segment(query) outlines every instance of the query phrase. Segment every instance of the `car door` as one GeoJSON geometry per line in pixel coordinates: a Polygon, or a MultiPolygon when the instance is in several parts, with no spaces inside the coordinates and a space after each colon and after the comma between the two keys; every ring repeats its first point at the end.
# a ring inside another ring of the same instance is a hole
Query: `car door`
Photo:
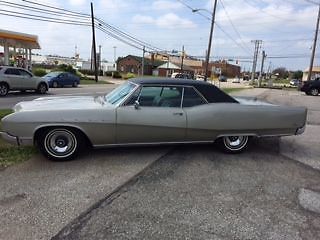
{"type": "Polygon", "coordinates": [[[67,82],[67,74],[65,73],[61,73],[58,77],[58,81],[60,86],[68,85],[67,82]]]}
{"type": "Polygon", "coordinates": [[[26,89],[36,89],[37,87],[37,82],[35,77],[30,73],[22,69],[18,69],[18,70],[20,74],[21,84],[21,88],[26,89]]]}
{"type": "Polygon", "coordinates": [[[182,87],[168,86],[143,86],[137,96],[135,96],[126,104],[117,108],[117,124],[116,129],[117,143],[125,144],[126,143],[150,143],[173,142],[181,142],[185,140],[186,132],[186,115],[181,107],[182,91],[182,87]],[[133,103],[137,101],[135,105],[133,103]]]}
{"type": "Polygon", "coordinates": [[[214,139],[215,133],[205,127],[213,119],[211,118],[212,114],[211,109],[208,108],[208,103],[206,99],[193,87],[185,87],[184,89],[183,102],[182,106],[187,118],[187,126],[186,141],[209,141],[214,139]]]}
{"type": "Polygon", "coordinates": [[[4,77],[5,77],[7,82],[9,83],[11,89],[21,89],[21,79],[19,69],[13,68],[7,68],[4,73],[4,77]]]}

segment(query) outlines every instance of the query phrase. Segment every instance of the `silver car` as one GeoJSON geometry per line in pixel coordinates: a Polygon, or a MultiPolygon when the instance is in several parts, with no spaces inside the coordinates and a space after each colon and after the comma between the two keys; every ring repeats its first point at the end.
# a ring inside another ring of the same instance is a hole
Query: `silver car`
{"type": "Polygon", "coordinates": [[[197,143],[210,143],[216,141],[225,152],[236,153],[243,151],[247,147],[251,137],[278,136],[301,134],[305,129],[307,110],[301,107],[294,107],[278,106],[250,99],[242,98],[235,99],[208,82],[168,78],[150,79],[145,78],[131,80],[118,87],[108,94],[101,96],[80,96],[40,98],[32,101],[18,103],[14,108],[14,113],[9,115],[2,119],[2,137],[9,142],[19,145],[29,145],[36,144],[44,155],[53,160],[67,160],[75,157],[79,151],[87,146],[92,146],[96,148],[106,147],[166,144],[197,143]]]}
{"type": "Polygon", "coordinates": [[[28,90],[36,90],[39,94],[44,94],[48,91],[49,87],[49,86],[46,80],[42,78],[34,76],[33,74],[26,70],[22,68],[13,67],[5,66],[0,66],[0,97],[2,96],[6,96],[10,90],[19,90],[23,91],[28,90]]]}

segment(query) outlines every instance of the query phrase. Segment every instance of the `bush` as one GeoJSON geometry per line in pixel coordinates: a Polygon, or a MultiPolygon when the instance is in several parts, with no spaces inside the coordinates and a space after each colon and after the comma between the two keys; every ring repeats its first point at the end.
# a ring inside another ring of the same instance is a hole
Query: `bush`
{"type": "Polygon", "coordinates": [[[73,67],[72,65],[60,64],[60,66],[59,64],[55,70],[59,71],[68,72],[74,74],[76,74],[77,70],[73,68],[73,67]]]}
{"type": "Polygon", "coordinates": [[[135,74],[131,73],[127,73],[124,77],[124,79],[128,79],[136,77],[135,76],[135,74]]]}
{"type": "Polygon", "coordinates": [[[110,76],[110,78],[113,74],[113,72],[111,71],[106,71],[105,74],[105,76],[110,76]]]}
{"type": "Polygon", "coordinates": [[[93,70],[79,69],[78,71],[85,75],[95,75],[95,72],[93,70]]]}
{"type": "Polygon", "coordinates": [[[42,68],[34,68],[32,71],[35,76],[41,77],[47,74],[46,70],[42,68]]]}
{"type": "Polygon", "coordinates": [[[117,71],[114,71],[112,77],[118,79],[118,78],[122,78],[121,74],[117,71]]]}

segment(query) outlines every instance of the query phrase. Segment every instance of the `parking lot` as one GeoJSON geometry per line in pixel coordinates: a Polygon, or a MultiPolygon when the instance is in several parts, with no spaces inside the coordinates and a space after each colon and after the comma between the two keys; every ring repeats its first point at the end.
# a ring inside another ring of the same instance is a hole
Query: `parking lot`
{"type": "MultiPolygon", "coordinates": [[[[252,89],[235,93],[239,95],[254,96],[275,103],[308,107],[308,125],[304,135],[280,138],[254,139],[248,152],[237,155],[222,154],[212,145],[179,146],[167,148],[160,147],[128,148],[101,150],[91,150],[75,161],[60,163],[51,162],[38,155],[26,162],[0,171],[0,199],[1,219],[0,239],[80,239],[320,239],[320,206],[317,198],[320,191],[320,154],[318,137],[320,133],[320,114],[319,97],[304,96],[301,92],[259,89],[252,89]]],[[[101,86],[89,91],[100,92],[101,86]]]]}

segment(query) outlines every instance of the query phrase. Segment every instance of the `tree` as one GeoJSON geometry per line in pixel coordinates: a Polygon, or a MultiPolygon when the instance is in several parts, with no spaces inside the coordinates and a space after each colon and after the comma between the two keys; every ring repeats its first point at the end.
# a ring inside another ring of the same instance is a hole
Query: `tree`
{"type": "Polygon", "coordinates": [[[292,78],[295,79],[302,79],[303,75],[303,72],[300,70],[296,70],[298,71],[294,71],[292,74],[292,78]]]}
{"type": "Polygon", "coordinates": [[[272,73],[275,75],[279,76],[277,77],[280,78],[284,79],[288,78],[289,74],[289,71],[284,67],[281,67],[274,69],[272,73]]]}

